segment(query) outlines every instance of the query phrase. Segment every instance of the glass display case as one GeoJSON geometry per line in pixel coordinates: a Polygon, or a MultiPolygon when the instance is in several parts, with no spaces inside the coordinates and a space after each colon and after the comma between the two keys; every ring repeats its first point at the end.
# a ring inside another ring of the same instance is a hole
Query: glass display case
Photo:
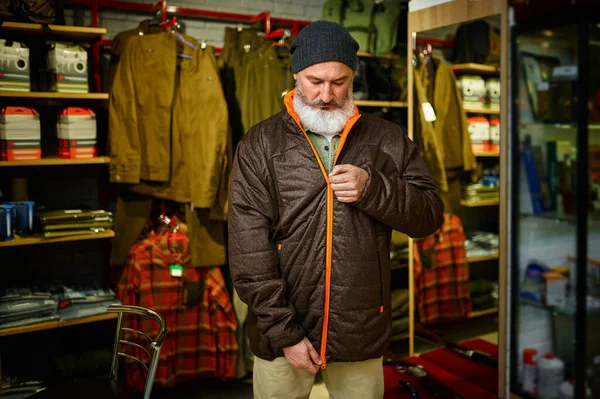
{"type": "Polygon", "coordinates": [[[543,398],[600,398],[600,263],[600,13],[589,8],[571,7],[550,15],[518,21],[513,25],[511,35],[511,85],[510,176],[509,191],[511,208],[509,262],[511,276],[510,391],[522,397],[543,398]]]}

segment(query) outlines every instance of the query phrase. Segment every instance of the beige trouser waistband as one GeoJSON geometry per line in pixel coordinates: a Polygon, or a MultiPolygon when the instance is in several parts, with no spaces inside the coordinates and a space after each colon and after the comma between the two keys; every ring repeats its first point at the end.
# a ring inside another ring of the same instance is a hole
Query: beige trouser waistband
{"type": "MultiPolygon", "coordinates": [[[[329,393],[329,399],[382,399],[384,392],[384,383],[382,357],[361,362],[340,362],[328,363],[326,369],[320,371],[329,393]]],[[[254,357],[253,384],[254,399],[305,399],[309,398],[315,379],[308,371],[297,369],[291,366],[284,357],[269,361],[254,357]]]]}

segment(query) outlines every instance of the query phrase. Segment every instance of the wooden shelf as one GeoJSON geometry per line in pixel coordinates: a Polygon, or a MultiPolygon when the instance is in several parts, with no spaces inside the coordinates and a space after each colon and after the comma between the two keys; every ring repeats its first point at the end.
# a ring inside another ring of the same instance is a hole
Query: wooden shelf
{"type": "Polygon", "coordinates": [[[499,200],[476,201],[471,201],[461,200],[461,205],[465,207],[474,207],[491,206],[495,206],[499,205],[499,200]]]}
{"type": "Polygon", "coordinates": [[[474,155],[477,157],[499,157],[500,153],[496,151],[474,151],[474,155]]]}
{"type": "Polygon", "coordinates": [[[27,333],[30,332],[46,330],[65,327],[82,324],[90,323],[107,320],[110,320],[118,318],[118,313],[105,313],[98,315],[85,317],[63,321],[57,320],[32,324],[21,326],[0,329],[0,337],[5,336],[27,333]]]}
{"type": "Polygon", "coordinates": [[[480,109],[464,108],[465,112],[474,114],[475,113],[480,114],[499,115],[500,115],[500,110],[498,109],[480,109]]]}
{"type": "Polygon", "coordinates": [[[111,238],[115,236],[114,230],[108,230],[94,234],[51,238],[46,238],[40,235],[36,235],[21,237],[16,237],[10,241],[0,241],[0,247],[31,245],[45,244],[63,242],[76,241],[100,239],[111,238]]]}
{"type": "Polygon", "coordinates": [[[400,108],[404,108],[408,106],[408,102],[394,101],[380,101],[360,100],[354,100],[355,104],[360,107],[377,107],[400,108]]]}
{"type": "Polygon", "coordinates": [[[45,36],[51,39],[62,39],[78,41],[88,41],[98,39],[107,32],[105,28],[97,28],[74,26],[48,25],[50,33],[46,34],[41,24],[13,22],[4,22],[2,25],[2,32],[12,32],[22,34],[45,36]]]}
{"type": "Polygon", "coordinates": [[[496,66],[490,65],[471,63],[465,63],[461,64],[456,64],[452,65],[452,69],[455,73],[468,74],[466,73],[473,74],[497,74],[500,72],[500,68],[496,66]]]}
{"type": "Polygon", "coordinates": [[[490,308],[492,309],[488,309],[479,311],[473,311],[466,317],[470,319],[489,315],[497,314],[498,312],[498,308],[490,308]]]}
{"type": "Polygon", "coordinates": [[[407,333],[400,335],[396,337],[392,337],[391,340],[392,342],[405,340],[409,338],[410,336],[410,335],[407,331],[407,333]]]}
{"type": "Polygon", "coordinates": [[[494,255],[481,256],[473,257],[468,257],[467,260],[469,263],[473,263],[486,261],[491,260],[495,260],[499,259],[499,255],[498,254],[494,254],[494,255]]]}
{"type": "Polygon", "coordinates": [[[13,161],[0,161],[0,167],[5,166],[43,166],[66,165],[78,165],[101,164],[106,164],[110,163],[110,157],[106,156],[102,156],[93,158],[79,159],[65,159],[54,156],[52,157],[48,157],[37,160],[13,161]]]}
{"type": "Polygon", "coordinates": [[[0,98],[20,98],[43,99],[67,99],[90,100],[105,100],[109,99],[109,93],[73,93],[51,92],[30,92],[8,91],[0,91],[0,98]]]}
{"type": "Polygon", "coordinates": [[[405,263],[401,264],[393,264],[390,266],[390,270],[398,270],[407,269],[409,267],[408,263],[405,263]]]}
{"type": "Polygon", "coordinates": [[[370,53],[364,52],[360,52],[360,51],[357,53],[358,57],[369,58],[391,59],[395,60],[399,60],[400,56],[395,54],[375,55],[370,53]]]}

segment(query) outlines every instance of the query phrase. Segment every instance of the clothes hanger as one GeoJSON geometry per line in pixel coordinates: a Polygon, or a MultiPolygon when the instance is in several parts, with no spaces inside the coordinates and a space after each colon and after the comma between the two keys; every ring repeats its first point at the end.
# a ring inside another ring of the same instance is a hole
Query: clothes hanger
{"type": "Polygon", "coordinates": [[[165,231],[174,232],[178,232],[181,227],[179,218],[175,215],[173,215],[171,211],[167,211],[167,202],[164,198],[156,201],[153,206],[154,209],[158,208],[158,215],[153,218],[152,222],[154,232],[161,232],[165,231]]]}
{"type": "MultiPolygon", "coordinates": [[[[165,31],[169,30],[173,34],[184,44],[189,47],[195,50],[197,46],[185,39],[183,35],[178,31],[181,27],[178,21],[176,16],[172,16],[172,17],[159,24],[165,31]]],[[[193,59],[192,55],[181,53],[177,53],[177,57],[188,59],[193,59]]]]}
{"type": "Polygon", "coordinates": [[[154,232],[160,232],[168,230],[171,223],[171,218],[167,216],[166,211],[166,200],[161,199],[158,204],[160,211],[156,218],[153,221],[153,228],[154,232]]]}
{"type": "Polygon", "coordinates": [[[170,17],[172,18],[165,19],[162,23],[161,21],[160,26],[165,30],[169,30],[169,28],[173,34],[176,30],[180,28],[180,26],[178,22],[177,21],[177,17],[175,16],[170,17]]]}
{"type": "Polygon", "coordinates": [[[433,50],[432,49],[432,45],[428,42],[425,49],[422,54],[423,54],[423,64],[426,65],[429,77],[435,76],[436,72],[437,72],[437,65],[435,60],[432,55],[433,50]]]}
{"type": "Polygon", "coordinates": [[[280,30],[273,32],[265,37],[269,39],[280,37],[281,38],[277,41],[273,42],[272,46],[285,47],[289,47],[289,45],[285,40],[290,37],[291,37],[291,33],[290,30],[286,29],[285,30],[281,29],[280,30]]]}
{"type": "Polygon", "coordinates": [[[149,25],[152,26],[161,26],[162,21],[161,20],[161,13],[159,9],[152,18],[147,20],[149,25]]]}

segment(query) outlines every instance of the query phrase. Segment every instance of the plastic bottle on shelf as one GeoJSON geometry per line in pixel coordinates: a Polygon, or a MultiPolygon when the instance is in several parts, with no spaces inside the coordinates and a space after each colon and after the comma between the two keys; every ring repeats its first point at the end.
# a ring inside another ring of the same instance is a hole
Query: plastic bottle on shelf
{"type": "Polygon", "coordinates": [[[590,376],[592,394],[596,397],[600,398],[600,355],[596,355],[593,359],[592,375],[590,376]]]}
{"type": "Polygon", "coordinates": [[[537,396],[538,371],[537,362],[534,360],[537,355],[537,350],[532,348],[526,348],[523,352],[523,391],[530,394],[537,396]]]}
{"type": "Polygon", "coordinates": [[[551,353],[546,353],[538,362],[538,394],[541,399],[558,399],[558,392],[560,384],[564,381],[564,365],[563,361],[555,357],[555,355],[551,353]]]}
{"type": "MultiPolygon", "coordinates": [[[[574,393],[575,389],[574,385],[574,381],[571,377],[571,379],[564,382],[560,384],[558,392],[558,399],[575,399],[575,395],[574,393]]],[[[591,391],[587,386],[586,388],[585,398],[587,399],[591,398],[591,391]]]]}

